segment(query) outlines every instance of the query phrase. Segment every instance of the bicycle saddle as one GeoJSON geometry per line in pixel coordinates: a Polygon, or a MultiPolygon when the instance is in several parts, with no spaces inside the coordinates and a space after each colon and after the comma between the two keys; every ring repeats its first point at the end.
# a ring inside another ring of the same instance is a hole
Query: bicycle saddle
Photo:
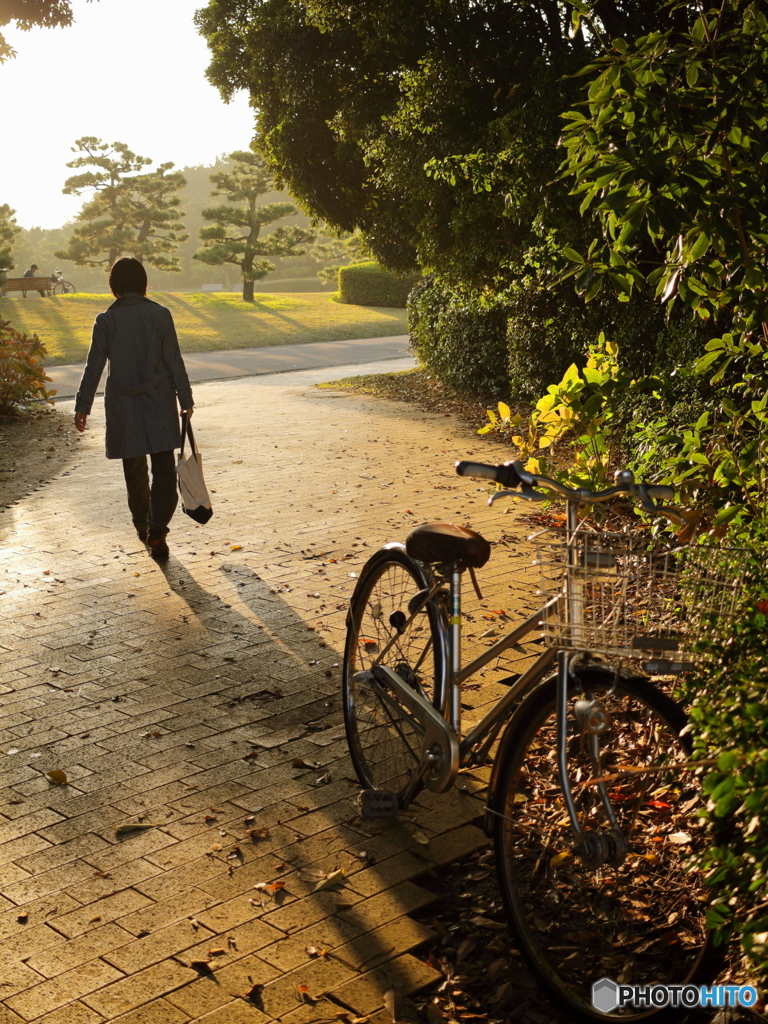
{"type": "Polygon", "coordinates": [[[412,558],[423,562],[460,563],[463,567],[480,568],[488,561],[491,551],[489,542],[479,534],[469,529],[445,523],[432,523],[422,525],[411,531],[406,540],[406,551],[412,558]]]}

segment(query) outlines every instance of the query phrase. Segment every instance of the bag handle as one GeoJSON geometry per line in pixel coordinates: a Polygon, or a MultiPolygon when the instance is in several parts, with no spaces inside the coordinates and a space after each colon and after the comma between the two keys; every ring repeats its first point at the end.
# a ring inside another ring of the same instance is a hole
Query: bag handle
{"type": "Polygon", "coordinates": [[[198,451],[190,421],[187,412],[183,411],[181,416],[182,424],[182,434],[181,439],[180,460],[183,456],[184,448],[187,435],[189,436],[190,444],[193,454],[197,454],[198,451]]]}

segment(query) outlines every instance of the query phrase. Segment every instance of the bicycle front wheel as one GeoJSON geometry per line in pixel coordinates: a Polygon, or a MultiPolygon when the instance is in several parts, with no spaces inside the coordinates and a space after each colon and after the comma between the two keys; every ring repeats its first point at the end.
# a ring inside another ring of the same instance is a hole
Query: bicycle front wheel
{"type": "Polygon", "coordinates": [[[708,897],[700,870],[688,868],[691,857],[708,842],[696,812],[702,806],[700,787],[691,769],[681,766],[690,758],[690,741],[679,735],[687,720],[679,706],[641,677],[623,678],[614,686],[614,673],[593,668],[579,674],[588,698],[598,698],[611,723],[600,738],[600,764],[593,764],[587,735],[582,734],[569,699],[568,769],[581,828],[608,834],[610,827],[597,785],[582,784],[596,777],[605,777],[610,801],[628,848],[622,863],[590,868],[572,850],[574,839],[559,783],[556,762],[556,678],[550,679],[528,696],[512,719],[498,755],[504,758],[494,799],[497,863],[502,894],[519,949],[554,1005],[575,1022],[643,1020],[659,1024],[681,1020],[688,1010],[627,1007],[600,1012],[593,1005],[593,984],[604,978],[630,985],[705,983],[714,976],[719,958],[706,928],[705,913],[708,897]]]}
{"type": "Polygon", "coordinates": [[[444,695],[444,675],[446,670],[447,632],[439,607],[432,601],[414,616],[409,608],[411,600],[431,584],[427,571],[397,544],[379,550],[364,567],[353,594],[348,615],[343,672],[343,699],[346,731],[351,757],[359,780],[365,788],[393,791],[403,806],[420,789],[411,783],[421,760],[423,731],[393,693],[377,689],[362,675],[378,664],[385,665],[421,693],[440,710],[444,695]]]}
{"type": "Polygon", "coordinates": [[[55,284],[52,291],[52,295],[65,294],[70,294],[74,293],[76,289],[72,283],[67,281],[60,281],[55,284]]]}

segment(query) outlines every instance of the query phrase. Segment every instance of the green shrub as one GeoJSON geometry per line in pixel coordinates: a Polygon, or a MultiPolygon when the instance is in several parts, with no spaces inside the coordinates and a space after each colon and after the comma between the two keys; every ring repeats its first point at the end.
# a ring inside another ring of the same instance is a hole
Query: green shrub
{"type": "Polygon", "coordinates": [[[648,292],[634,294],[630,302],[622,302],[605,288],[588,304],[578,297],[568,283],[550,286],[526,277],[509,291],[510,315],[508,333],[510,386],[512,397],[523,402],[534,399],[561,377],[571,363],[583,368],[584,354],[602,331],[618,347],[621,369],[636,379],[670,370],[684,363],[694,361],[702,354],[708,339],[705,326],[684,309],[675,310],[669,322],[665,310],[648,292]]]}
{"type": "Polygon", "coordinates": [[[504,397],[508,394],[506,339],[508,308],[505,302],[494,297],[453,289],[431,276],[415,286],[408,300],[408,321],[412,347],[418,359],[441,381],[458,390],[485,398],[504,397]]]}
{"type": "Polygon", "coordinates": [[[52,379],[46,375],[42,361],[46,354],[46,348],[35,333],[29,338],[10,327],[10,321],[0,322],[0,414],[13,415],[22,407],[33,401],[42,400],[52,403],[52,396],[58,392],[47,390],[44,384],[52,379]]]}
{"type": "Polygon", "coordinates": [[[768,524],[754,519],[747,528],[732,531],[726,542],[746,550],[737,560],[743,576],[738,581],[736,615],[724,625],[719,639],[706,645],[711,659],[706,668],[683,678],[678,695],[688,703],[695,758],[717,760],[703,771],[703,791],[707,796],[706,817],[714,826],[715,844],[701,857],[714,898],[708,913],[710,925],[718,929],[722,941],[734,932],[764,980],[768,972],[768,699],[765,639],[768,622],[768,572],[765,559],[768,548],[768,524]]]}
{"type": "Polygon", "coordinates": [[[339,295],[341,302],[368,306],[405,308],[409,293],[418,280],[418,275],[399,276],[383,268],[373,260],[365,263],[352,264],[338,268],[339,295]]]}

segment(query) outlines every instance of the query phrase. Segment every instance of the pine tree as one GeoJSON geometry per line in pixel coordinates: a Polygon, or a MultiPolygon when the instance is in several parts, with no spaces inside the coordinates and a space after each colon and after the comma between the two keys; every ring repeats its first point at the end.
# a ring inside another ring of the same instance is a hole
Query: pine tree
{"type": "Polygon", "coordinates": [[[233,264],[241,268],[243,280],[242,300],[252,302],[254,294],[254,281],[264,277],[276,267],[265,257],[276,256],[304,255],[305,250],[298,246],[314,241],[313,232],[297,227],[280,227],[260,238],[262,228],[299,211],[291,202],[276,202],[257,206],[258,197],[274,190],[274,185],[263,158],[251,151],[236,151],[228,155],[233,164],[231,170],[213,173],[210,178],[216,187],[212,196],[225,196],[233,206],[222,205],[203,210],[203,218],[215,223],[200,229],[201,247],[193,257],[210,265],[233,264]]]}
{"type": "Polygon", "coordinates": [[[110,266],[121,256],[129,254],[160,269],[174,271],[180,270],[178,259],[174,254],[178,243],[187,237],[182,228],[178,193],[186,181],[179,171],[172,171],[173,163],[165,163],[148,172],[143,169],[152,163],[151,159],[134,154],[124,143],[116,142],[110,145],[94,137],[84,137],[76,141],[73,151],[83,153],[67,165],[73,168],[87,167],[92,168],[68,178],[62,192],[77,195],[94,193],[81,210],[67,249],[55,252],[56,257],[84,266],[110,266]]]}
{"type": "Polygon", "coordinates": [[[12,250],[15,238],[21,229],[15,221],[15,211],[7,204],[1,204],[0,209],[0,284],[4,283],[7,270],[13,269],[14,265],[12,257],[12,250]]]}

